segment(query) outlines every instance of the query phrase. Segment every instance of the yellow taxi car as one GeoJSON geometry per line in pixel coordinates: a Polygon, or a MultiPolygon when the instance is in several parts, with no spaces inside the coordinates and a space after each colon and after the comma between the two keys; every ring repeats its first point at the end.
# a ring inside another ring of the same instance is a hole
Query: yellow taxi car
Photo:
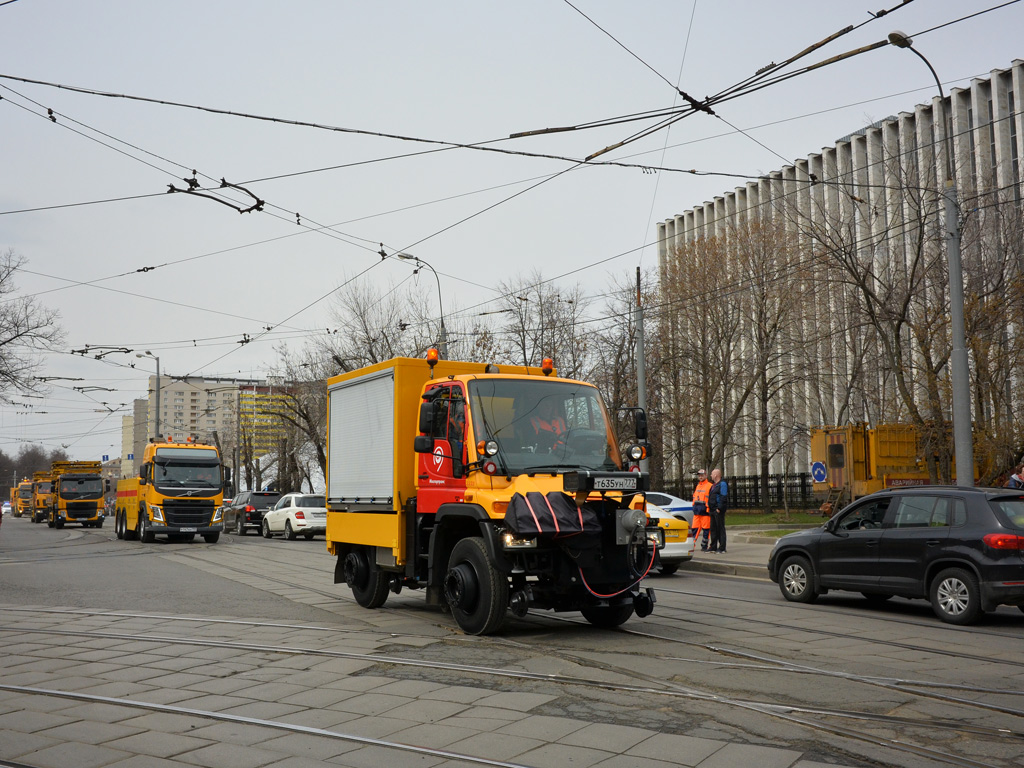
{"type": "Polygon", "coordinates": [[[691,535],[690,525],[682,513],[672,513],[648,501],[646,508],[647,516],[664,531],[665,545],[658,550],[655,565],[663,575],[669,575],[674,574],[682,563],[692,560],[694,553],[694,539],[691,535]]]}

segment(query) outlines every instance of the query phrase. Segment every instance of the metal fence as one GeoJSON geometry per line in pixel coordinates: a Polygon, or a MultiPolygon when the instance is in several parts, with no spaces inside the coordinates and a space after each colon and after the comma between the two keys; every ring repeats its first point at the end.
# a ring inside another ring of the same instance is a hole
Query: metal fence
{"type": "MultiPolygon", "coordinates": [[[[816,501],[813,495],[813,481],[809,473],[788,474],[772,474],[768,476],[768,505],[774,509],[782,509],[786,498],[791,509],[817,509],[820,503],[820,499],[816,501]]],[[[760,474],[735,477],[726,477],[729,489],[729,509],[761,509],[764,505],[762,497],[761,480],[760,474]]],[[[685,486],[670,492],[682,498],[691,499],[693,494],[693,486],[685,486]]]]}

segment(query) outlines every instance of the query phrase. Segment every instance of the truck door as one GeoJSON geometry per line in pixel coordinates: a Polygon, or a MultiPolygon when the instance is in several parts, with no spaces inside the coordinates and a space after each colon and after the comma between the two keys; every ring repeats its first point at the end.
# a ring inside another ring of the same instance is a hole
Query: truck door
{"type": "Polygon", "coordinates": [[[463,473],[467,457],[466,444],[468,437],[467,433],[465,393],[460,383],[444,383],[428,392],[440,391],[434,397],[435,406],[430,435],[434,441],[433,453],[418,454],[418,480],[417,511],[421,513],[435,513],[442,504],[463,501],[466,485],[463,473]]]}

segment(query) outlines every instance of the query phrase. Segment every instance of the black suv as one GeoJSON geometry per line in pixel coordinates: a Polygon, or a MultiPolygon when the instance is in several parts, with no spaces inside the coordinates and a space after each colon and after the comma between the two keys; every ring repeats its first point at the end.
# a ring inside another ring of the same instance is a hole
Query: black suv
{"type": "Polygon", "coordinates": [[[952,624],[969,624],[1001,604],[1017,605],[1024,612],[1024,493],[1007,489],[925,486],[912,489],[888,490],[872,494],[847,506],[819,528],[780,537],[769,557],[768,572],[787,600],[809,603],[831,589],[858,591],[871,601],[883,602],[894,596],[929,599],[937,617],[952,624]]]}
{"type": "Polygon", "coordinates": [[[232,500],[230,504],[224,507],[223,516],[225,530],[232,531],[238,535],[244,535],[248,529],[260,530],[264,513],[276,504],[283,494],[273,491],[241,491],[232,500]]]}

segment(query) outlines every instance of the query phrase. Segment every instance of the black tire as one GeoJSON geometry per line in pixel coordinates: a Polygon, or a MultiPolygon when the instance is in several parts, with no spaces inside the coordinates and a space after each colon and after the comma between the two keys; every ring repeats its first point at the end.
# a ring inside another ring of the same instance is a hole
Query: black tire
{"type": "Polygon", "coordinates": [[[357,603],[364,608],[374,609],[383,606],[388,596],[388,578],[375,564],[370,562],[365,549],[356,549],[346,555],[344,563],[344,571],[347,584],[350,588],[357,603]]]}
{"type": "Polygon", "coordinates": [[[1018,609],[1022,612],[1024,612],[1024,605],[1017,605],[1018,609]]]}
{"type": "Polygon", "coordinates": [[[115,515],[115,537],[119,540],[123,540],[124,538],[123,520],[120,512],[118,511],[115,515]]]}
{"type": "Polygon", "coordinates": [[[220,531],[216,532],[203,534],[202,535],[206,543],[212,544],[217,543],[220,537],[220,531]]]}
{"type": "Polygon", "coordinates": [[[143,543],[152,543],[155,539],[155,535],[152,530],[150,530],[148,517],[145,513],[140,511],[138,539],[143,543]]]}
{"type": "Polygon", "coordinates": [[[94,523],[94,527],[98,529],[102,528],[104,523],[104,519],[100,519],[94,523]]]}
{"type": "Polygon", "coordinates": [[[310,532],[311,533],[304,533],[303,535],[306,541],[313,540],[314,534],[310,532]]]}
{"type": "Polygon", "coordinates": [[[246,529],[243,521],[240,516],[236,518],[236,523],[234,531],[235,535],[242,536],[246,535],[246,529]]]}
{"type": "Polygon", "coordinates": [[[861,594],[870,604],[881,604],[891,599],[894,595],[885,593],[875,593],[865,592],[861,594]]]}
{"type": "Polygon", "coordinates": [[[137,539],[137,529],[129,529],[127,525],[127,516],[126,512],[122,512],[122,528],[124,541],[133,541],[137,539]]]}
{"type": "Polygon", "coordinates": [[[294,541],[296,539],[296,535],[291,525],[290,520],[286,520],[285,528],[284,530],[285,538],[290,541],[294,541]]]}
{"type": "Polygon", "coordinates": [[[582,615],[594,626],[608,629],[617,627],[629,620],[635,612],[632,601],[616,605],[606,606],[592,606],[581,609],[582,615]]]}
{"type": "Polygon", "coordinates": [[[273,538],[273,534],[270,529],[268,521],[264,519],[262,523],[262,536],[267,539],[273,538]]]}
{"type": "Polygon", "coordinates": [[[672,575],[676,573],[679,568],[679,564],[667,564],[665,565],[661,565],[659,568],[660,573],[664,575],[672,575]]]}
{"type": "Polygon", "coordinates": [[[959,625],[966,625],[975,622],[983,613],[980,600],[980,592],[976,577],[966,569],[950,568],[939,573],[932,581],[929,592],[933,611],[944,622],[959,625]]]}
{"type": "Polygon", "coordinates": [[[779,584],[780,590],[786,599],[793,602],[812,603],[817,599],[818,595],[814,587],[814,574],[813,569],[808,560],[800,556],[791,556],[784,561],[779,573],[779,584]]]}
{"type": "Polygon", "coordinates": [[[444,595],[459,626],[466,634],[479,635],[492,633],[499,628],[506,615],[509,599],[508,579],[496,570],[488,557],[483,540],[478,537],[466,537],[457,542],[450,556],[448,570],[444,578],[444,595]]]}
{"type": "Polygon", "coordinates": [[[56,518],[54,523],[54,527],[59,530],[63,528],[65,522],[63,518],[56,518]]]}

